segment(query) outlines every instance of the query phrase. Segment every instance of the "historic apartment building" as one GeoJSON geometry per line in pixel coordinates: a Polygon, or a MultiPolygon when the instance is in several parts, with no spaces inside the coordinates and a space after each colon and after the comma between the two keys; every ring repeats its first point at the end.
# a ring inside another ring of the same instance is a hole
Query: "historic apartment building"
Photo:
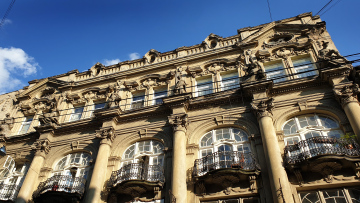
{"type": "Polygon", "coordinates": [[[340,202],[360,203],[360,147],[357,141],[360,137],[359,73],[346,58],[340,55],[327,31],[325,22],[310,13],[305,13],[294,17],[258,26],[239,29],[236,35],[224,38],[211,33],[201,44],[180,48],[164,53],[151,49],[143,58],[107,66],[98,63],[85,72],[75,70],[59,75],[32,81],[23,89],[0,96],[1,119],[0,202],[69,203],[73,202],[94,203],[104,202],[199,203],[284,203],[340,202]]]}

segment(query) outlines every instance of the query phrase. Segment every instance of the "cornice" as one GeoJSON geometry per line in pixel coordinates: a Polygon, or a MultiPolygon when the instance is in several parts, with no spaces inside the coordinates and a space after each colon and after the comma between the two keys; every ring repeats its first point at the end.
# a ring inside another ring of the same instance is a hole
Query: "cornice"
{"type": "Polygon", "coordinates": [[[89,119],[81,119],[77,121],[71,122],[62,123],[58,126],[56,128],[54,131],[54,136],[59,136],[65,134],[69,134],[75,132],[83,131],[84,129],[87,130],[91,129],[92,128],[96,128],[101,127],[102,123],[98,120],[95,120],[91,118],[87,118],[89,119]]]}
{"type": "Polygon", "coordinates": [[[171,114],[171,110],[162,105],[152,105],[154,106],[149,106],[138,109],[130,110],[122,112],[120,112],[120,115],[115,118],[116,123],[130,122],[132,121],[150,118],[151,117],[165,115],[169,115],[171,114]]]}
{"type": "Polygon", "coordinates": [[[328,84],[327,82],[322,81],[317,76],[315,77],[308,78],[294,79],[283,82],[275,84],[274,85],[273,87],[269,89],[269,95],[274,96],[288,93],[310,88],[317,87],[328,84]]]}

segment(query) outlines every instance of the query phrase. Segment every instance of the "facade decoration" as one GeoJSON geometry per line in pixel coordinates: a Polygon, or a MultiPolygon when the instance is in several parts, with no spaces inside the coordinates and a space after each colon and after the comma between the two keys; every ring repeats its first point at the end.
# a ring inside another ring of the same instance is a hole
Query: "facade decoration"
{"type": "Polygon", "coordinates": [[[164,53],[151,49],[144,57],[107,66],[97,63],[87,71],[74,70],[63,74],[31,81],[24,89],[0,96],[0,201],[21,203],[70,202],[123,203],[128,202],[147,203],[203,203],[226,202],[249,203],[272,202],[276,203],[341,202],[355,203],[360,193],[360,108],[359,103],[360,67],[354,67],[335,47],[323,21],[309,12],[294,17],[253,27],[240,28],[235,35],[226,37],[210,34],[204,41],[192,46],[184,46],[164,53]]]}

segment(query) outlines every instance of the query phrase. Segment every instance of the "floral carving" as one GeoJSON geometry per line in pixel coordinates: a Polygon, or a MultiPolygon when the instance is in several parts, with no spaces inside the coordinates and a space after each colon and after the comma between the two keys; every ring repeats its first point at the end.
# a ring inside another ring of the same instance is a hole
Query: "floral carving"
{"type": "Polygon", "coordinates": [[[37,152],[48,154],[49,150],[50,152],[51,145],[50,141],[47,139],[43,139],[45,140],[38,140],[33,144],[31,148],[35,150],[37,150],[37,152]]]}
{"type": "Polygon", "coordinates": [[[108,141],[113,142],[113,141],[115,138],[116,137],[115,132],[113,127],[109,127],[107,128],[103,128],[99,130],[96,131],[96,137],[102,139],[104,141],[108,141]]]}
{"type": "Polygon", "coordinates": [[[275,99],[271,98],[265,101],[260,101],[257,105],[253,102],[251,103],[252,109],[256,115],[258,119],[268,116],[268,117],[272,117],[272,110],[274,107],[274,103],[273,105],[274,100],[275,99]]]}
{"type": "Polygon", "coordinates": [[[188,115],[186,114],[182,114],[184,115],[176,115],[170,116],[168,117],[169,121],[169,123],[173,126],[173,130],[176,131],[186,131],[186,129],[188,125],[189,121],[188,120],[188,115]]]}
{"type": "Polygon", "coordinates": [[[342,106],[343,106],[351,102],[358,102],[357,97],[357,96],[360,92],[359,85],[357,84],[351,84],[353,85],[348,85],[344,86],[340,89],[334,89],[334,92],[338,100],[342,106]]]}

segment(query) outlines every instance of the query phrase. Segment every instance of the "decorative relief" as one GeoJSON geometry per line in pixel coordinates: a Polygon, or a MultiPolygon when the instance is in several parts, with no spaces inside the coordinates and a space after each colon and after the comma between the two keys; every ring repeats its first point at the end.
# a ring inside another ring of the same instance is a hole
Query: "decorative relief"
{"type": "Polygon", "coordinates": [[[37,153],[40,153],[46,155],[50,151],[51,145],[50,141],[48,139],[44,139],[42,140],[38,140],[30,147],[33,149],[37,151],[37,153]]]}
{"type": "Polygon", "coordinates": [[[146,137],[147,135],[147,129],[140,129],[138,133],[139,133],[140,138],[146,137]]]}
{"type": "Polygon", "coordinates": [[[271,48],[277,46],[282,46],[287,44],[292,43],[296,40],[294,40],[294,35],[288,32],[279,32],[281,33],[276,33],[273,35],[268,37],[271,39],[267,42],[264,42],[263,47],[266,48],[271,48]]]}
{"type": "Polygon", "coordinates": [[[274,100],[275,99],[271,98],[265,101],[263,100],[256,104],[253,102],[251,103],[252,109],[256,115],[258,119],[268,116],[268,117],[272,117],[272,111],[274,108],[274,100]]]}
{"type": "Polygon", "coordinates": [[[187,73],[191,75],[192,78],[195,78],[197,76],[201,76],[203,71],[203,69],[199,66],[195,66],[197,67],[189,67],[186,69],[187,73]]]}
{"type": "Polygon", "coordinates": [[[261,67],[261,66],[252,50],[249,50],[245,51],[245,56],[246,68],[243,70],[247,73],[244,75],[248,78],[244,81],[247,82],[252,82],[266,78],[266,75],[261,67]]]}
{"type": "Polygon", "coordinates": [[[340,53],[336,50],[332,49],[328,49],[328,44],[330,43],[326,41],[322,41],[322,47],[323,47],[318,53],[318,58],[323,61],[324,61],[321,65],[322,68],[329,67],[337,67],[347,62],[346,58],[340,55],[340,53]]]}
{"type": "Polygon", "coordinates": [[[311,166],[311,171],[316,172],[317,172],[323,175],[324,179],[327,183],[331,183],[333,180],[333,172],[339,170],[341,170],[342,166],[340,163],[334,162],[324,162],[311,166]]]}
{"type": "Polygon", "coordinates": [[[175,75],[175,84],[174,93],[175,95],[182,94],[186,93],[186,83],[182,73],[183,72],[183,68],[182,67],[178,67],[180,68],[177,68],[175,75]]]}
{"type": "Polygon", "coordinates": [[[169,122],[173,127],[174,132],[177,131],[186,131],[187,127],[189,123],[188,119],[188,115],[187,114],[184,114],[180,115],[173,115],[168,117],[169,121],[169,122]]]}
{"type": "Polygon", "coordinates": [[[258,190],[257,189],[256,178],[258,177],[254,176],[249,176],[250,187],[250,191],[258,190]]]}
{"type": "Polygon", "coordinates": [[[122,99],[120,95],[119,96],[120,85],[118,82],[117,84],[109,85],[106,90],[106,101],[109,103],[107,104],[109,108],[114,107],[115,107],[119,106],[121,99],[122,99]]]}
{"type": "Polygon", "coordinates": [[[360,92],[359,85],[357,84],[352,84],[350,85],[346,85],[341,88],[335,88],[334,91],[336,97],[342,106],[343,106],[351,102],[358,102],[357,97],[357,96],[360,92]]]}
{"type": "Polygon", "coordinates": [[[6,115],[6,118],[2,120],[0,120],[0,135],[7,136],[5,135],[10,135],[11,131],[12,127],[13,129],[14,122],[14,118],[9,116],[11,115],[8,112],[6,115]]]}
{"type": "Polygon", "coordinates": [[[102,141],[108,141],[113,142],[113,140],[114,140],[116,136],[115,131],[113,127],[106,127],[108,128],[103,128],[99,130],[96,130],[96,137],[102,139],[102,141]]]}
{"type": "Polygon", "coordinates": [[[298,101],[297,104],[299,107],[299,111],[302,111],[307,109],[308,105],[307,106],[307,101],[305,100],[303,101],[298,101]]]}

